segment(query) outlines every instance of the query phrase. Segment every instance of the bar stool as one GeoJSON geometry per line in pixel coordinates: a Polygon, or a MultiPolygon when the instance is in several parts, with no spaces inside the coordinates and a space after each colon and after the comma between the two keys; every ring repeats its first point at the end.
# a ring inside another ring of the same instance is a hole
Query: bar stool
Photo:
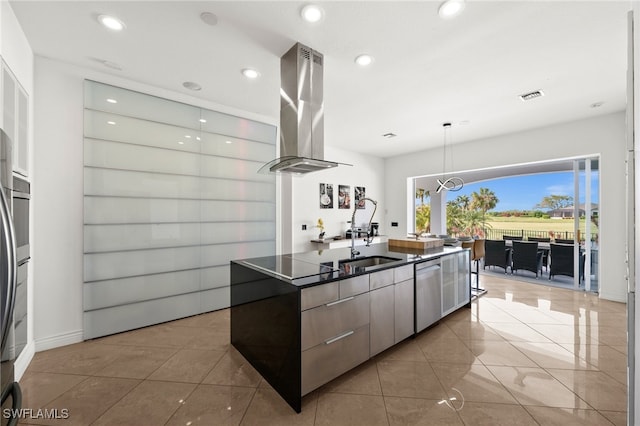
{"type": "Polygon", "coordinates": [[[472,289],[472,296],[477,297],[487,292],[487,290],[480,287],[479,276],[479,266],[480,262],[485,256],[485,239],[478,239],[473,241],[473,247],[471,260],[475,262],[476,267],[476,271],[471,273],[476,273],[476,287],[472,289]]]}

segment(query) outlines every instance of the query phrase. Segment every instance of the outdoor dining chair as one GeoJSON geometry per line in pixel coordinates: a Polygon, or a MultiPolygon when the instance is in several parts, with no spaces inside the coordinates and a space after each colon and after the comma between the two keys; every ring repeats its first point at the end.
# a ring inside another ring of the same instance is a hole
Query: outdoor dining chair
{"type": "MultiPolygon", "coordinates": [[[[549,249],[544,248],[546,249],[542,249],[543,253],[542,265],[545,270],[548,268],[549,260],[549,249]]],[[[548,237],[528,237],[527,240],[530,241],[542,242],[546,243],[550,243],[551,239],[548,237]]]]}
{"type": "Polygon", "coordinates": [[[504,240],[487,240],[485,241],[484,270],[488,266],[497,266],[503,268],[507,274],[507,268],[511,266],[511,249],[507,247],[504,240]]]}
{"type": "MultiPolygon", "coordinates": [[[[574,244],[556,244],[552,243],[550,246],[550,257],[551,259],[549,271],[549,280],[551,280],[553,276],[560,275],[574,277],[574,244]]],[[[579,260],[579,272],[580,270],[579,281],[581,281],[584,277],[584,265],[585,257],[582,253],[579,260]]]]}
{"type": "Polygon", "coordinates": [[[515,272],[519,270],[526,270],[535,273],[537,279],[539,273],[542,274],[542,264],[543,252],[538,249],[538,242],[513,241],[512,248],[513,246],[512,262],[512,272],[515,272]]]}

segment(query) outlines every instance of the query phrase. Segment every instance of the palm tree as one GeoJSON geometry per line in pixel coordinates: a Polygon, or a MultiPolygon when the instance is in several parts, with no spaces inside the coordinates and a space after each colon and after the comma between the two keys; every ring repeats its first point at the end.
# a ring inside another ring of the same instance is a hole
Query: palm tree
{"type": "Polygon", "coordinates": [[[425,198],[429,197],[429,191],[426,190],[421,188],[417,188],[416,191],[416,199],[420,199],[421,203],[421,205],[424,205],[425,198]]]}
{"type": "Polygon", "coordinates": [[[457,204],[465,211],[469,210],[470,205],[471,201],[470,197],[467,195],[460,195],[453,201],[457,204]]]}
{"type": "Polygon", "coordinates": [[[479,209],[482,213],[482,220],[483,224],[486,224],[486,212],[496,207],[499,200],[493,191],[488,188],[480,187],[479,193],[475,192],[472,193],[472,198],[471,207],[474,209],[479,209]]]}
{"type": "Polygon", "coordinates": [[[421,205],[416,208],[416,227],[415,232],[419,233],[426,232],[430,232],[430,205],[421,205]]]}

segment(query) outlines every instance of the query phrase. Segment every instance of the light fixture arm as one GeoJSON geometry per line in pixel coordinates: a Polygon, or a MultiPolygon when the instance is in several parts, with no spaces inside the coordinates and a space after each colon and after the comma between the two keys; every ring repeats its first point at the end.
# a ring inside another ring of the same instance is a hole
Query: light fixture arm
{"type": "Polygon", "coordinates": [[[462,178],[453,176],[446,179],[446,167],[447,145],[447,135],[451,128],[451,123],[446,121],[443,125],[444,132],[443,153],[443,158],[442,179],[437,179],[438,187],[435,193],[439,193],[444,190],[455,191],[459,191],[464,186],[464,182],[462,178]]]}

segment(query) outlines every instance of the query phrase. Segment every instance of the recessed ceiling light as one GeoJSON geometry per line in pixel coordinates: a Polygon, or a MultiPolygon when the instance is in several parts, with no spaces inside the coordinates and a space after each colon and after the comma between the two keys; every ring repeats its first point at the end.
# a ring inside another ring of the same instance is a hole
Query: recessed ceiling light
{"type": "Polygon", "coordinates": [[[261,75],[260,74],[257,70],[249,68],[246,68],[242,70],[242,73],[246,78],[251,79],[255,79],[259,77],[261,75]]]}
{"type": "Polygon", "coordinates": [[[465,6],[465,0],[447,0],[441,4],[438,10],[438,13],[441,18],[446,19],[454,17],[461,13],[465,6]]]}
{"type": "Polygon", "coordinates": [[[178,144],[183,145],[184,145],[184,142],[182,141],[178,141],[178,144]]]}
{"type": "Polygon", "coordinates": [[[310,4],[303,7],[301,11],[301,15],[304,20],[311,23],[315,23],[320,21],[323,17],[323,12],[321,8],[316,5],[310,4]]]}
{"type": "Polygon", "coordinates": [[[185,135],[185,138],[189,139],[192,137],[189,135],[185,135]]]}
{"type": "Polygon", "coordinates": [[[225,143],[228,144],[232,144],[232,141],[228,140],[226,140],[225,143]]]}
{"type": "Polygon", "coordinates": [[[207,121],[208,120],[202,118],[198,120],[202,123],[206,123],[207,121]]]}
{"type": "Polygon", "coordinates": [[[187,81],[183,83],[183,87],[187,88],[187,89],[195,91],[200,91],[202,88],[199,84],[194,82],[188,81],[187,81]]]}
{"type": "Polygon", "coordinates": [[[522,101],[527,101],[544,96],[544,92],[541,90],[537,90],[535,91],[523,94],[519,96],[522,101]]]}
{"type": "Polygon", "coordinates": [[[200,136],[196,137],[196,140],[200,141],[202,139],[199,137],[200,136]]]}
{"type": "Polygon", "coordinates": [[[108,15],[99,15],[98,20],[102,25],[111,30],[117,31],[121,31],[125,28],[125,24],[121,20],[116,17],[108,15]]]}
{"type": "Polygon", "coordinates": [[[599,102],[592,103],[590,106],[590,108],[597,108],[601,107],[604,103],[603,101],[599,101],[599,102]]]}
{"type": "Polygon", "coordinates": [[[109,98],[105,100],[109,103],[116,104],[117,102],[117,100],[110,98],[109,98]]]}
{"type": "Polygon", "coordinates": [[[107,124],[111,125],[115,125],[117,123],[113,121],[107,121],[107,124]]]}
{"type": "Polygon", "coordinates": [[[217,25],[218,21],[218,19],[216,15],[210,12],[202,12],[200,15],[201,20],[208,25],[213,26],[217,25]]]}
{"type": "Polygon", "coordinates": [[[355,60],[356,63],[361,66],[367,66],[371,64],[373,62],[373,58],[369,55],[365,54],[363,54],[356,57],[355,60]]]}

